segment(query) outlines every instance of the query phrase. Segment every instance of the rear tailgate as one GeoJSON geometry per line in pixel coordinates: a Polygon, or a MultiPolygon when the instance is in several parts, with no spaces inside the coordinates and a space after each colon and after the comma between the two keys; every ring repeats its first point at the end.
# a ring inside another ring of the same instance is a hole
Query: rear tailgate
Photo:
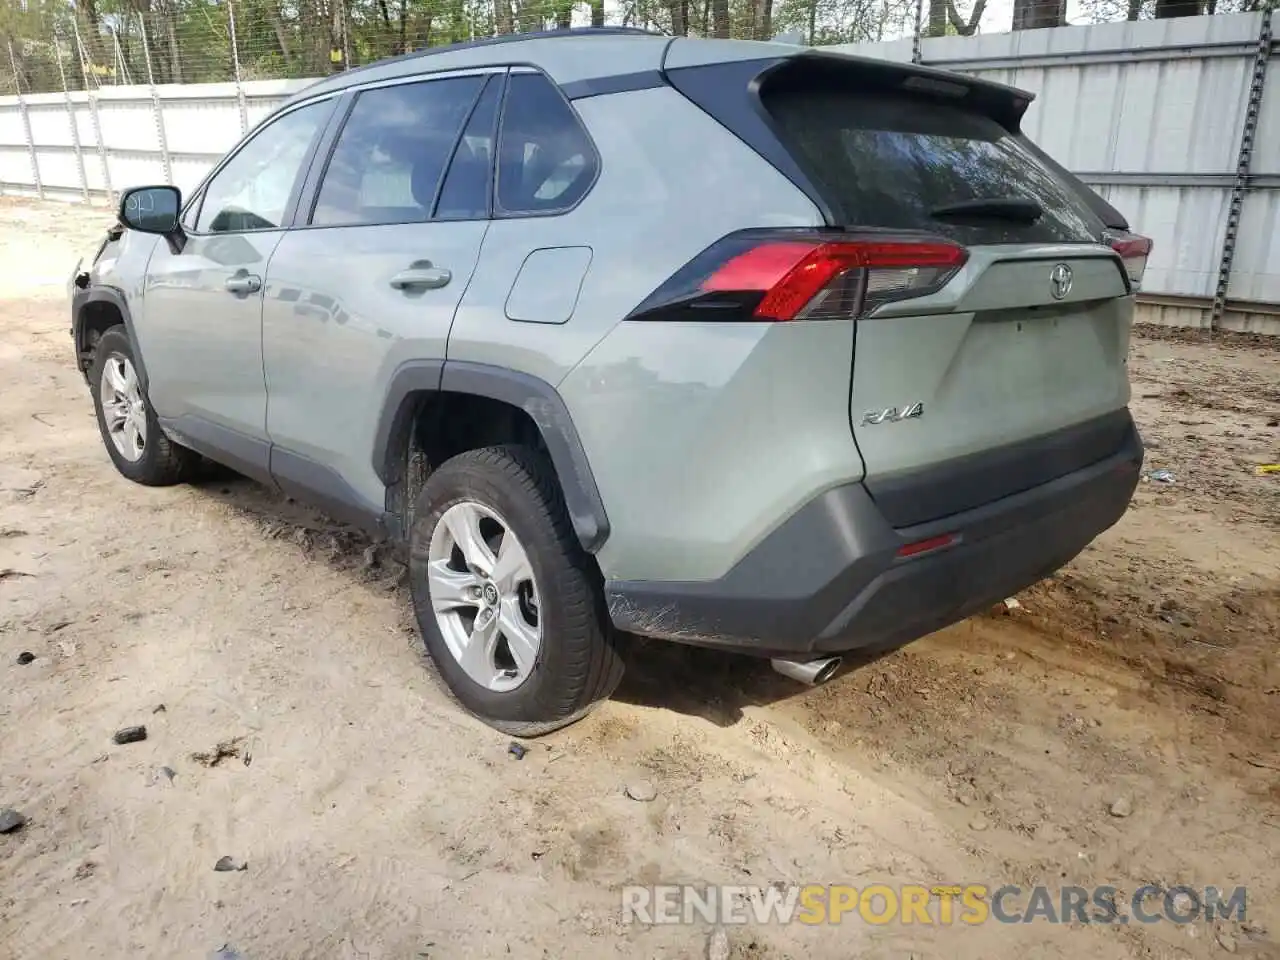
{"type": "Polygon", "coordinates": [[[854,433],[867,467],[866,486],[893,524],[904,527],[956,513],[1032,487],[1110,456],[1126,442],[1129,429],[1126,359],[1132,307],[1116,256],[1105,247],[986,246],[970,248],[970,260],[946,289],[929,298],[886,305],[857,324],[851,410],[854,433]],[[1064,266],[1072,272],[1071,290],[1060,300],[1054,298],[1053,272],[1064,266]]]}
{"type": "Polygon", "coordinates": [[[866,485],[893,524],[907,527],[981,505],[1088,465],[1114,453],[1126,439],[1129,387],[1125,365],[1132,308],[1131,286],[1123,264],[1107,242],[1107,210],[1051,166],[1018,133],[1014,93],[1005,104],[989,89],[975,100],[960,81],[949,93],[943,80],[868,73],[855,62],[843,70],[779,71],[761,86],[760,99],[781,140],[827,201],[839,227],[918,231],[962,245],[969,253],[964,266],[936,293],[881,304],[857,319],[850,413],[853,432],[867,470],[866,485]]]}

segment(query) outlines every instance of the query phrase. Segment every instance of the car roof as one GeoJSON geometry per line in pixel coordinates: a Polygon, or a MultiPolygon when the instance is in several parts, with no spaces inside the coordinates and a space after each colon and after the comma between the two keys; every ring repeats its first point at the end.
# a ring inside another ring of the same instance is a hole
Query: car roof
{"type": "Polygon", "coordinates": [[[658,71],[673,44],[678,49],[701,48],[690,62],[764,58],[793,55],[806,49],[792,44],[674,37],[632,28],[590,27],[509,35],[419,50],[340,73],[312,84],[289,100],[289,104],[355,86],[420,75],[500,65],[526,65],[540,69],[560,85],[658,71]]]}
{"type": "Polygon", "coordinates": [[[342,90],[348,87],[416,75],[508,64],[525,64],[542,69],[559,83],[563,83],[625,73],[658,69],[670,37],[645,31],[620,28],[580,28],[510,35],[425,49],[380,61],[326,78],[302,91],[301,97],[342,90]]]}

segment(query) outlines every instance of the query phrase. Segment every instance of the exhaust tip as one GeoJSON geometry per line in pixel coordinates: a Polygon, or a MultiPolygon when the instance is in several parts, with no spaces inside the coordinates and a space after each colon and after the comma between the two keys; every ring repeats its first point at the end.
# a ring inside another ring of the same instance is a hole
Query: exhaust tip
{"type": "Polygon", "coordinates": [[[806,661],[800,661],[784,659],[771,659],[771,666],[777,673],[811,686],[821,685],[831,679],[839,669],[842,663],[842,656],[829,656],[806,661]]]}
{"type": "Polygon", "coordinates": [[[842,664],[842,658],[838,656],[827,658],[825,663],[819,670],[814,679],[814,685],[818,685],[826,682],[834,676],[842,664]]]}

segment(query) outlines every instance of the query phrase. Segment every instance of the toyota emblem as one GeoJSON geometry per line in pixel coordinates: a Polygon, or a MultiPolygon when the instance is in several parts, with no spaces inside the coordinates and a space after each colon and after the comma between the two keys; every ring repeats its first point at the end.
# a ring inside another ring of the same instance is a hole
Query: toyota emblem
{"type": "Polygon", "coordinates": [[[1068,265],[1060,263],[1052,269],[1050,276],[1051,293],[1054,299],[1062,300],[1070,293],[1073,282],[1073,272],[1068,265]]]}

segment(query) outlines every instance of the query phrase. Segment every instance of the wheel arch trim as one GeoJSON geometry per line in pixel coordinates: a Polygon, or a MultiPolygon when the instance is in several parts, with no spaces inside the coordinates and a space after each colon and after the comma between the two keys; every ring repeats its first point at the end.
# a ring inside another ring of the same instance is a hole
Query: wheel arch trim
{"type": "Polygon", "coordinates": [[[611,533],[608,518],[583,446],[568,409],[555,387],[540,378],[501,366],[458,360],[440,361],[409,361],[397,368],[390,381],[378,421],[373,448],[373,469],[388,488],[400,481],[411,428],[424,394],[444,392],[474,395],[506,403],[525,412],[537,428],[551,458],[575,533],[586,552],[596,554],[611,533]]]}
{"type": "Polygon", "coordinates": [[[99,284],[93,284],[86,288],[77,290],[73,297],[73,334],[78,364],[83,375],[88,379],[89,365],[84,362],[90,345],[87,341],[86,308],[95,303],[108,303],[118,311],[133,349],[133,362],[144,392],[149,381],[137,337],[135,333],[131,313],[124,293],[115,287],[99,284]]]}

